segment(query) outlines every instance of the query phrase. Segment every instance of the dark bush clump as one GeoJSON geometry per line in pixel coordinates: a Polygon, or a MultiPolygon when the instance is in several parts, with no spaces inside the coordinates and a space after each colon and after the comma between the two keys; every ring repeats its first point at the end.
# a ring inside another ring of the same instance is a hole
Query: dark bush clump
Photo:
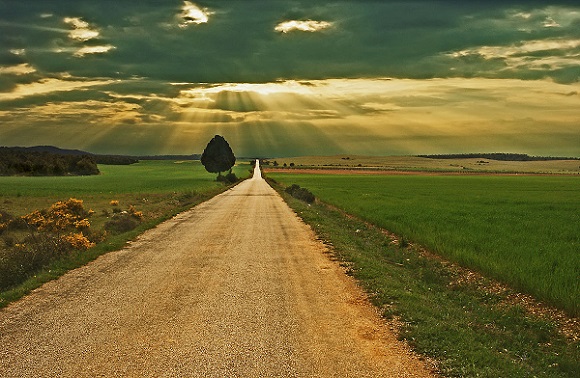
{"type": "Polygon", "coordinates": [[[4,211],[0,210],[0,236],[4,231],[4,230],[8,229],[12,222],[13,222],[14,218],[12,215],[4,211]]]}
{"type": "Polygon", "coordinates": [[[232,172],[230,172],[224,176],[222,175],[218,175],[217,180],[217,181],[222,182],[226,184],[233,184],[237,182],[238,180],[237,176],[232,172]]]}
{"type": "Polygon", "coordinates": [[[231,183],[235,183],[239,180],[238,179],[234,172],[229,172],[225,177],[227,182],[231,183]]]}
{"type": "Polygon", "coordinates": [[[308,203],[312,203],[316,200],[314,194],[305,188],[301,188],[298,184],[293,184],[285,189],[285,191],[293,197],[308,203]]]}
{"type": "Polygon", "coordinates": [[[113,218],[113,219],[105,223],[104,228],[108,231],[114,234],[119,234],[130,231],[136,228],[140,224],[139,220],[127,213],[117,213],[113,218]]]}

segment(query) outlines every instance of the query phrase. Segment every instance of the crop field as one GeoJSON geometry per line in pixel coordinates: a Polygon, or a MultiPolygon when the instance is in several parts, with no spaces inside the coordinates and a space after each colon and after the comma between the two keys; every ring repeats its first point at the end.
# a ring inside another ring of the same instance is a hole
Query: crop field
{"type": "Polygon", "coordinates": [[[561,308],[577,317],[580,312],[580,178],[572,176],[468,176],[434,175],[390,176],[330,175],[279,173],[272,171],[267,176],[285,185],[297,184],[310,190],[321,200],[424,246],[440,255],[506,283],[543,301],[561,308]]]}
{"type": "Polygon", "coordinates": [[[362,171],[376,169],[390,171],[412,171],[472,173],[482,172],[493,173],[510,173],[517,172],[580,175],[580,160],[519,161],[502,161],[483,158],[456,158],[450,159],[417,157],[413,156],[369,156],[347,155],[337,155],[335,156],[307,156],[288,158],[269,159],[270,167],[276,162],[278,168],[292,166],[298,169],[330,169],[334,168],[358,170],[362,171]]]}

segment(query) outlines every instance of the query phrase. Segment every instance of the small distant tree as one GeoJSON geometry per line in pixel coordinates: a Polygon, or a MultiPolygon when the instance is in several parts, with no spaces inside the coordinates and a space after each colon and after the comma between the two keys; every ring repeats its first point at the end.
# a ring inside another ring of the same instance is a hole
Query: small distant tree
{"type": "Polygon", "coordinates": [[[218,178],[221,177],[221,173],[229,170],[230,172],[236,161],[235,156],[227,141],[221,135],[215,135],[205,148],[201,157],[201,162],[209,173],[218,173],[218,178]]]}

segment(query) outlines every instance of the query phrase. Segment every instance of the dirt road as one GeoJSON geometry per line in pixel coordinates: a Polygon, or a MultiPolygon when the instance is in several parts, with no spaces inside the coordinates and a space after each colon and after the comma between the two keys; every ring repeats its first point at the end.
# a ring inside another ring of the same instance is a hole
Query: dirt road
{"type": "Polygon", "coordinates": [[[146,376],[151,377],[426,377],[430,374],[420,361],[412,357],[388,330],[353,282],[325,252],[325,248],[259,175],[259,170],[257,175],[223,194],[150,230],[124,250],[111,253],[44,286],[22,300],[0,311],[0,377],[146,376]]]}

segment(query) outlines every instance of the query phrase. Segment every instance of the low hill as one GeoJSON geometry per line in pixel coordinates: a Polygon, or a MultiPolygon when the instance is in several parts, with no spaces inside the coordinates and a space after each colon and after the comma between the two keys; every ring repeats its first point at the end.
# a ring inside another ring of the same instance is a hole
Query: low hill
{"type": "Polygon", "coordinates": [[[170,155],[142,155],[138,156],[128,155],[100,154],[96,154],[76,149],[64,149],[53,146],[34,146],[32,147],[1,147],[8,150],[23,152],[26,153],[30,152],[39,153],[45,153],[76,156],[84,155],[93,157],[98,164],[115,165],[127,165],[135,163],[141,160],[200,160],[201,154],[179,155],[174,154],[170,155]]]}

